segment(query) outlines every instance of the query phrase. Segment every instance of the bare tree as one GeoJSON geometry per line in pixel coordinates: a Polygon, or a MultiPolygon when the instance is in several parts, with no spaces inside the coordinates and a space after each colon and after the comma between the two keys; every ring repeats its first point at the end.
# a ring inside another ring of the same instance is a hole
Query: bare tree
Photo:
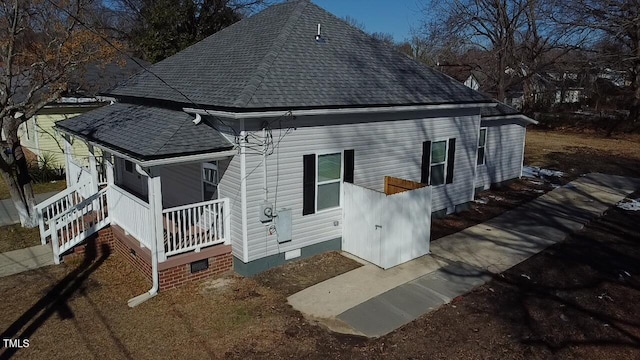
{"type": "Polygon", "coordinates": [[[366,28],[365,24],[361,21],[351,16],[347,15],[341,18],[343,20],[350,25],[365,32],[366,32],[366,28]]]}
{"type": "Polygon", "coordinates": [[[56,100],[67,90],[70,73],[80,71],[84,64],[107,61],[116,55],[117,50],[105,43],[100,34],[82,25],[80,19],[85,18],[87,9],[93,4],[90,0],[13,0],[0,3],[0,126],[6,137],[6,143],[2,143],[0,154],[0,174],[9,187],[12,200],[19,213],[21,224],[26,227],[33,227],[38,224],[34,209],[35,203],[31,179],[28,172],[27,162],[18,135],[18,129],[21,124],[33,116],[46,105],[56,100]]]}
{"type": "Polygon", "coordinates": [[[477,55],[478,49],[491,57],[473,56],[471,60],[476,59],[486,61],[466,64],[473,68],[482,71],[491,83],[489,87],[495,89],[494,93],[499,100],[504,101],[507,88],[529,79],[554,63],[563,53],[554,50],[563,49],[567,51],[575,46],[568,45],[581,39],[571,28],[561,26],[551,17],[558,5],[555,0],[448,0],[443,2],[439,1],[431,1],[428,8],[431,13],[436,12],[435,20],[423,23],[423,30],[426,37],[434,38],[443,44],[442,49],[451,55],[453,47],[457,50],[458,58],[465,57],[471,52],[477,55]]]}
{"type": "Polygon", "coordinates": [[[610,46],[593,46],[592,49],[596,49],[601,57],[609,64],[616,65],[627,71],[631,80],[631,87],[633,94],[629,109],[628,121],[635,123],[640,122],[640,0],[576,0],[564,5],[561,20],[568,25],[589,31],[594,43],[608,43],[610,46]]]}

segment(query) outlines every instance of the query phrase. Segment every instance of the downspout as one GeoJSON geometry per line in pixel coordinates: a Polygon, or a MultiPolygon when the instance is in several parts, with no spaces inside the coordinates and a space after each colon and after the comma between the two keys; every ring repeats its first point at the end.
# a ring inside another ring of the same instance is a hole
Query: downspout
{"type": "MultiPolygon", "coordinates": [[[[156,223],[155,208],[155,202],[157,201],[155,193],[155,186],[152,195],[153,199],[153,207],[151,200],[149,203],[150,211],[155,215],[150,218],[153,231],[153,241],[151,241],[152,278],[152,286],[149,291],[128,300],[128,306],[132,308],[156,296],[158,292],[159,288],[158,256],[157,245],[156,223]]],[[[135,167],[138,173],[151,179],[150,174],[143,170],[137,163],[135,167]]]]}
{"type": "Polygon", "coordinates": [[[267,127],[263,128],[263,149],[262,153],[263,157],[263,167],[262,165],[263,171],[263,181],[264,201],[268,203],[268,193],[267,172],[267,146],[268,142],[267,137],[267,132],[266,128],[267,127]]]}

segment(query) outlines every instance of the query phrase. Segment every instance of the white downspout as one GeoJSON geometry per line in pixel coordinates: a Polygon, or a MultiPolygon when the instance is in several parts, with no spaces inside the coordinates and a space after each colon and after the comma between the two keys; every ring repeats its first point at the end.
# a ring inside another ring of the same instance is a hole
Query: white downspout
{"type": "MultiPolygon", "coordinates": [[[[157,221],[155,212],[157,199],[156,198],[156,190],[154,185],[149,193],[149,208],[153,215],[151,217],[152,233],[154,236],[152,237],[151,246],[152,274],[152,287],[149,291],[128,300],[128,306],[132,308],[156,296],[158,292],[159,288],[158,256],[156,226],[157,221]]],[[[149,179],[148,184],[153,184],[156,180],[150,174],[146,172],[136,163],[136,171],[149,179]]]]}
{"type": "Polygon", "coordinates": [[[263,180],[264,200],[266,202],[268,202],[268,193],[267,172],[267,142],[268,144],[267,136],[267,132],[266,128],[267,127],[263,128],[263,147],[262,151],[263,155],[263,166],[262,164],[263,172],[263,180]]]}

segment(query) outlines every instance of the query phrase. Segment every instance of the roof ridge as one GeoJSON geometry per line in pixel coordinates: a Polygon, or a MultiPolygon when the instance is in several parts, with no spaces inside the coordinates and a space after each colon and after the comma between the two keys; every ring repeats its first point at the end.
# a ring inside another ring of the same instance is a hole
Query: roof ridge
{"type": "Polygon", "coordinates": [[[257,67],[251,79],[241,92],[234,104],[234,106],[241,108],[247,106],[253,98],[257,90],[264,81],[272,66],[275,62],[290,35],[291,31],[295,26],[304,11],[311,3],[310,1],[299,1],[278,36],[274,41],[272,45],[272,49],[266,54],[261,62],[257,67]]]}

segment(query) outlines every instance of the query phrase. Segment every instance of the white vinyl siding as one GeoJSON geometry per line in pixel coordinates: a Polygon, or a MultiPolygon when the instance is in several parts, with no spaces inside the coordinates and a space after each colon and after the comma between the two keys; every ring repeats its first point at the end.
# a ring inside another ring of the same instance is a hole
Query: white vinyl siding
{"type": "MultiPolygon", "coordinates": [[[[318,213],[303,216],[303,155],[318,154],[355,149],[354,184],[383,192],[385,175],[419,182],[421,177],[422,149],[423,142],[457,138],[453,183],[433,188],[433,211],[444,209],[453,210],[455,206],[472,200],[479,124],[479,115],[450,118],[436,118],[354,123],[349,124],[308,127],[300,125],[311,120],[300,117],[296,119],[297,128],[280,140],[277,151],[267,159],[269,200],[276,210],[283,208],[292,208],[292,241],[284,244],[278,244],[275,234],[270,236],[268,227],[259,222],[259,209],[264,198],[262,170],[261,164],[263,157],[258,154],[246,154],[247,192],[247,222],[249,261],[342,237],[342,208],[324,210],[318,213]]],[[[273,133],[274,138],[281,136],[276,128],[273,133]]]]}
{"type": "Polygon", "coordinates": [[[240,155],[236,155],[228,161],[218,161],[219,169],[218,199],[226,198],[230,198],[231,226],[231,239],[233,255],[240,259],[243,259],[242,250],[243,243],[242,230],[242,217],[241,194],[241,176],[240,155]]]}
{"type": "Polygon", "coordinates": [[[517,119],[513,121],[482,121],[482,128],[487,127],[487,136],[485,150],[485,161],[483,165],[477,167],[477,175],[475,187],[482,187],[487,190],[492,184],[501,182],[520,177],[523,160],[523,149],[526,130],[524,124],[519,124],[517,119]]]}

